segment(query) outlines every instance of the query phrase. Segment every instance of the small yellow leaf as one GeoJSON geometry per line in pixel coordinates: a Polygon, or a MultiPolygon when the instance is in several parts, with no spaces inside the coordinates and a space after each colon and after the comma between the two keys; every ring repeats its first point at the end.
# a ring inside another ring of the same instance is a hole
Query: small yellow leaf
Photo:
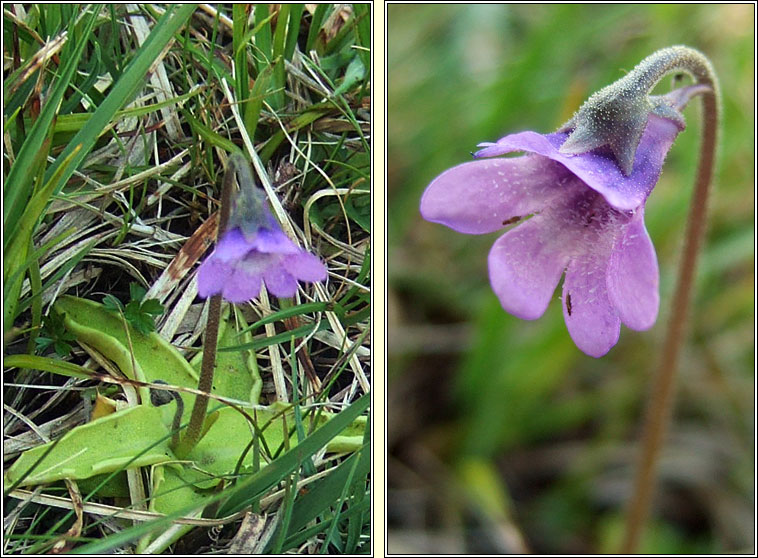
{"type": "Polygon", "coordinates": [[[98,393],[93,406],[91,420],[95,420],[113,413],[116,411],[116,401],[115,401],[98,393]]]}

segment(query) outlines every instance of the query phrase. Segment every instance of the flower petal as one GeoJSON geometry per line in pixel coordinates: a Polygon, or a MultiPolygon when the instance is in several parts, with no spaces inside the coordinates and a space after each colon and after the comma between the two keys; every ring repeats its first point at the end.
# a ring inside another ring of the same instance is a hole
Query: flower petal
{"type": "Polygon", "coordinates": [[[297,253],[299,249],[278,226],[272,229],[260,227],[253,244],[258,251],[266,253],[292,254],[297,253]]]}
{"type": "Polygon", "coordinates": [[[238,266],[225,284],[222,292],[224,299],[230,302],[239,304],[253,299],[259,296],[261,285],[261,276],[256,274],[249,273],[238,266]]]}
{"type": "Polygon", "coordinates": [[[636,330],[644,330],[650,328],[656,321],[659,305],[659,272],[655,250],[644,224],[644,210],[641,208],[622,234],[617,238],[611,254],[606,280],[609,298],[619,315],[622,322],[630,328],[636,330]]]}
{"type": "Polygon", "coordinates": [[[253,250],[246,255],[243,259],[238,262],[238,267],[244,270],[247,274],[252,275],[263,276],[266,271],[271,267],[278,266],[282,256],[275,254],[268,254],[253,250]]]}
{"type": "Polygon", "coordinates": [[[297,282],[293,276],[281,265],[269,267],[264,274],[264,279],[267,289],[273,294],[278,297],[290,297],[294,296],[297,290],[297,282]]]}
{"type": "Polygon", "coordinates": [[[545,311],[566,265],[569,257],[564,248],[560,232],[551,230],[549,226],[551,222],[542,215],[537,215],[504,234],[494,244],[488,257],[490,282],[504,309],[517,317],[530,320],[539,318],[545,311]]]}
{"type": "Polygon", "coordinates": [[[525,151],[541,155],[562,164],[594,190],[603,195],[610,205],[620,210],[634,210],[643,203],[658,180],[665,157],[679,131],[677,124],[670,120],[651,115],[636,151],[633,169],[629,176],[624,175],[612,155],[597,151],[574,155],[562,153],[559,150],[569,135],[568,131],[544,135],[529,131],[506,136],[494,144],[481,144],[487,146],[474,155],[478,157],[489,157],[519,151],[525,151]]]}
{"type": "Polygon", "coordinates": [[[590,253],[573,258],[566,272],[563,288],[563,307],[564,317],[570,336],[580,350],[595,358],[605,355],[618,341],[620,332],[620,320],[608,297],[606,286],[606,271],[609,253],[590,253]]]}
{"type": "Polygon", "coordinates": [[[443,224],[459,232],[470,234],[482,234],[502,229],[513,218],[526,216],[547,206],[553,198],[561,193],[561,186],[572,176],[563,167],[541,157],[526,157],[504,159],[482,160],[462,164],[445,171],[432,181],[422,196],[420,210],[423,217],[429,221],[443,224]]]}
{"type": "Polygon", "coordinates": [[[238,259],[242,257],[254,247],[245,239],[245,237],[239,228],[233,228],[226,231],[221,237],[214,252],[209,258],[215,257],[225,262],[238,259]]]}
{"type": "Polygon", "coordinates": [[[325,280],[327,276],[327,272],[326,268],[319,258],[305,251],[301,251],[297,254],[289,255],[283,258],[282,265],[288,272],[300,281],[316,282],[325,280]]]}
{"type": "Polygon", "coordinates": [[[199,267],[197,273],[197,280],[198,296],[205,298],[220,293],[232,275],[234,270],[233,266],[214,257],[215,253],[212,253],[199,267]]]}

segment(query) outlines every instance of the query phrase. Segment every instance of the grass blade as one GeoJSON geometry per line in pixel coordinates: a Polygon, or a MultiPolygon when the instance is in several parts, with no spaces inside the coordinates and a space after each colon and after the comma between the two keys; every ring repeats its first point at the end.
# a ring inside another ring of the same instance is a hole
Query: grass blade
{"type": "Polygon", "coordinates": [[[94,145],[102,129],[108,125],[118,110],[131,99],[142,85],[148,70],[174,35],[186,22],[196,8],[194,5],[185,5],[177,7],[172,5],[156,24],[145,42],[113,88],[81,130],[77,133],[52,166],[48,169],[46,178],[51,178],[60,165],[71,153],[78,144],[82,145],[81,151],[74,157],[73,164],[69,166],[57,182],[55,191],[58,192],[94,145]]]}
{"type": "MultiPolygon", "coordinates": [[[[11,231],[15,229],[31,194],[30,184],[34,173],[33,162],[48,135],[56,114],[80,60],[86,41],[81,41],[75,47],[61,73],[61,77],[56,84],[49,98],[29,133],[10,170],[4,186],[4,226],[6,231],[11,231]]],[[[89,15],[86,21],[84,33],[89,35],[95,23],[98,10],[94,9],[89,15]]],[[[73,142],[69,151],[73,151],[77,143],[73,142]]],[[[59,159],[63,161],[69,154],[65,154],[59,159]]]]}
{"type": "Polygon", "coordinates": [[[52,195],[52,191],[56,183],[55,179],[61,172],[70,167],[70,162],[79,150],[78,145],[67,158],[48,184],[31,199],[24,212],[17,226],[15,234],[10,235],[10,240],[5,256],[4,277],[15,277],[15,281],[6,287],[4,291],[4,325],[6,332],[12,325],[17,313],[17,309],[20,304],[19,295],[24,274],[18,272],[20,267],[26,261],[28,252],[32,242],[32,237],[37,223],[52,195]]]}
{"type": "Polygon", "coordinates": [[[370,401],[370,394],[364,394],[352,404],[314,432],[294,448],[280,456],[263,469],[235,487],[229,500],[222,505],[219,514],[226,515],[236,512],[246,507],[249,503],[262,494],[269,488],[297,469],[305,459],[324,447],[329,440],[336,436],[364,411],[368,408],[370,401]]]}

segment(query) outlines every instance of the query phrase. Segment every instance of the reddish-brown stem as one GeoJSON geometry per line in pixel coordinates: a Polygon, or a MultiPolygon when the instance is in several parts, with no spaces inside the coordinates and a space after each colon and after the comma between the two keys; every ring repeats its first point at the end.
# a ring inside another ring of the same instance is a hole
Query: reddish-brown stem
{"type": "Polygon", "coordinates": [[[637,552],[642,534],[648,517],[655,484],[659,456],[670,422],[674,400],[676,375],[680,351],[684,336],[691,293],[699,251],[706,229],[707,198],[713,174],[718,127],[718,87],[713,75],[701,82],[711,88],[703,94],[703,124],[700,157],[685,235],[684,246],[675,292],[658,370],[651,389],[642,436],[640,454],[632,493],[627,512],[625,533],[620,553],[625,554],[637,552]]]}
{"type": "MultiPolygon", "coordinates": [[[[212,389],[216,356],[222,297],[218,294],[210,297],[201,372],[198,384],[198,390],[209,395],[212,389]]],[[[174,448],[175,455],[181,459],[188,454],[201,438],[205,421],[209,399],[207,395],[198,395],[195,399],[186,433],[174,448]]],[[[217,238],[221,237],[225,231],[229,220],[231,195],[236,175],[237,165],[232,157],[225,172],[222,190],[220,214],[217,234],[217,238]]]]}

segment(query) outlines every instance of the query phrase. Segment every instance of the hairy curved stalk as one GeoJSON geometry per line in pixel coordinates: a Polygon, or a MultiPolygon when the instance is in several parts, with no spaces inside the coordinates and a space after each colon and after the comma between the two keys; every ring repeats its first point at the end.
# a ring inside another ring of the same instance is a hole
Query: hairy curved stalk
{"type": "MultiPolygon", "coordinates": [[[[198,383],[198,390],[206,394],[210,394],[212,388],[217,347],[222,297],[218,294],[210,297],[201,373],[198,383]]],[[[186,432],[174,449],[175,454],[180,458],[185,457],[199,441],[202,435],[209,399],[208,395],[197,395],[195,400],[186,432]]],[[[223,181],[220,214],[217,234],[217,238],[221,237],[225,231],[229,220],[231,195],[237,173],[241,166],[236,155],[232,155],[229,160],[223,181]]]]}
{"type": "MultiPolygon", "coordinates": [[[[702,141],[696,178],[685,235],[685,243],[659,367],[651,388],[642,435],[640,454],[631,498],[627,511],[625,532],[621,549],[621,553],[632,553],[637,550],[648,515],[656,478],[657,464],[663,442],[669,426],[674,399],[674,389],[679,356],[682,345],[699,250],[706,230],[706,215],[708,195],[714,169],[719,110],[719,92],[717,79],[710,64],[699,52],[684,47],[676,47],[691,68],[686,68],[697,78],[697,83],[705,86],[702,91],[703,109],[702,141]]],[[[666,59],[666,64],[659,64],[659,80],[662,74],[682,68],[675,61],[666,59]]],[[[644,75],[649,79],[647,70],[644,75]]]]}

